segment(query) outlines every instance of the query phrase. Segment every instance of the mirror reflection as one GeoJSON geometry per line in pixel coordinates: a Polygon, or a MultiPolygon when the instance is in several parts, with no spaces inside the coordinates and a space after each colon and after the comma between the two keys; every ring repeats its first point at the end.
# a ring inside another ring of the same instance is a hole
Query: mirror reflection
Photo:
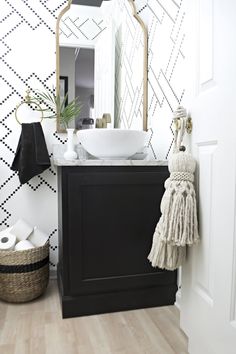
{"type": "MultiPolygon", "coordinates": [[[[146,94],[145,69],[147,72],[145,56],[147,56],[145,42],[145,29],[143,23],[138,20],[133,0],[88,1],[78,0],[73,0],[71,4],[69,0],[67,12],[62,13],[59,24],[59,47],[57,51],[58,58],[57,79],[57,89],[62,99],[68,94],[67,103],[78,97],[82,105],[80,113],[70,125],[71,128],[81,129],[94,128],[129,128],[142,130],[146,112],[146,94]]],[[[63,131],[62,127],[58,123],[58,131],[63,131]]]]}
{"type": "Polygon", "coordinates": [[[88,127],[93,126],[95,120],[94,107],[94,68],[95,52],[94,48],[83,48],[79,47],[75,48],[60,46],[60,92],[61,100],[68,92],[68,101],[72,101],[75,97],[79,97],[79,101],[82,107],[79,116],[75,118],[74,127],[79,130],[88,127]]]}

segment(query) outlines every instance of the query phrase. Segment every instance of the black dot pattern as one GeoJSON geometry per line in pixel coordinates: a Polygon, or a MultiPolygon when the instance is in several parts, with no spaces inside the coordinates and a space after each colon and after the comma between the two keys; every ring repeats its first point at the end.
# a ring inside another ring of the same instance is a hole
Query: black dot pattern
{"type": "MultiPolygon", "coordinates": [[[[23,0],[16,2],[9,0],[3,0],[1,6],[6,5],[6,10],[3,17],[0,16],[1,31],[0,34],[0,44],[1,48],[0,57],[0,165],[0,229],[10,227],[17,218],[24,217],[24,202],[28,208],[27,199],[31,194],[35,195],[35,203],[37,203],[37,195],[44,192],[45,199],[54,197],[57,192],[56,187],[56,172],[54,166],[52,166],[42,174],[31,179],[28,183],[23,186],[20,184],[17,173],[10,169],[14,156],[19,137],[15,130],[20,131],[14,116],[16,105],[23,100],[27,89],[36,94],[36,89],[54,92],[55,80],[55,66],[48,73],[48,68],[45,68],[45,74],[42,74],[42,68],[36,66],[33,72],[27,72],[26,68],[20,71],[19,66],[14,66],[14,60],[24,62],[24,53],[22,53],[22,58],[14,58],[14,38],[18,32],[22,30],[25,25],[29,31],[33,31],[46,29],[48,36],[54,39],[56,24],[56,20],[59,13],[65,6],[67,2],[66,0],[58,0],[51,2],[44,0],[31,1],[23,0]],[[22,192],[25,197],[21,207],[21,200],[22,192]]],[[[54,228],[50,234],[51,243],[50,247],[51,255],[51,267],[55,268],[57,263],[56,257],[57,249],[57,228],[54,228]]],[[[52,143],[65,143],[67,139],[60,138],[52,131],[51,135],[52,143]]],[[[55,56],[55,47],[52,47],[45,55],[51,56],[55,56]]],[[[46,204],[44,212],[46,218],[51,216],[46,204]]],[[[49,151],[51,159],[53,153],[49,151]]],[[[43,108],[47,106],[42,102],[43,108]]],[[[48,38],[42,38],[43,41],[48,38]]]]}
{"type": "Polygon", "coordinates": [[[138,16],[139,15],[147,8],[147,4],[144,5],[144,6],[137,11],[138,16]]]}
{"type": "MultiPolygon", "coordinates": [[[[52,242],[50,242],[50,252],[52,253],[56,251],[57,251],[58,247],[57,243],[56,245],[52,245],[52,242]]],[[[57,233],[57,229],[55,229],[50,233],[49,237],[49,241],[52,240],[53,237],[56,236],[57,233]]],[[[50,266],[54,268],[56,268],[57,265],[56,262],[52,262],[52,258],[50,261],[50,266]]]]}

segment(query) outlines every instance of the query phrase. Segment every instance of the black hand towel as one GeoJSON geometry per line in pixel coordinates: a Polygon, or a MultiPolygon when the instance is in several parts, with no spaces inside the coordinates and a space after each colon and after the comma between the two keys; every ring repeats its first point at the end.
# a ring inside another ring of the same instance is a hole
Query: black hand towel
{"type": "Polygon", "coordinates": [[[50,161],[46,144],[42,128],[41,123],[37,122],[28,124],[22,123],[22,129],[21,134],[17,148],[16,154],[12,164],[11,169],[18,172],[20,182],[23,184],[29,181],[33,177],[41,173],[45,170],[51,166],[50,161]]]}

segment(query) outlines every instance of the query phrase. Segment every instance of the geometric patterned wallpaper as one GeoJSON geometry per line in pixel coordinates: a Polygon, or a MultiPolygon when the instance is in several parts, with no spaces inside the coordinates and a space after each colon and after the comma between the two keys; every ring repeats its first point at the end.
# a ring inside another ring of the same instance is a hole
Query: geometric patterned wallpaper
{"type": "MultiPolygon", "coordinates": [[[[19,138],[21,129],[14,117],[15,106],[24,98],[26,89],[41,88],[51,89],[55,83],[55,30],[57,14],[65,5],[65,1],[23,0],[1,0],[0,23],[0,226],[1,230],[13,224],[18,218],[22,217],[34,226],[35,225],[50,235],[51,251],[51,265],[55,268],[57,256],[57,197],[56,172],[53,167],[22,186],[19,182],[18,176],[10,168],[19,138]]],[[[51,145],[58,142],[61,138],[55,133],[55,122],[46,120],[42,123],[49,151],[51,151],[51,145]]],[[[32,117],[26,117],[29,122],[32,117]]]]}
{"type": "Polygon", "coordinates": [[[145,9],[146,16],[148,17],[149,37],[149,72],[148,76],[149,84],[148,91],[149,89],[149,124],[152,132],[150,145],[153,156],[159,159],[167,159],[173,140],[173,135],[171,129],[172,113],[180,103],[184,104],[186,81],[187,79],[184,74],[186,72],[185,51],[185,42],[186,36],[185,19],[186,15],[184,7],[187,0],[149,0],[145,9]]]}
{"type": "Polygon", "coordinates": [[[80,43],[84,41],[87,43],[88,41],[92,42],[96,40],[102,32],[106,29],[106,25],[103,18],[97,15],[90,16],[92,14],[87,14],[83,12],[84,6],[72,5],[71,6],[70,10],[66,12],[62,19],[60,23],[60,41],[69,45],[73,41],[75,42],[79,40],[80,43]]]}
{"type": "MultiPolygon", "coordinates": [[[[20,133],[20,128],[14,117],[15,106],[22,100],[27,88],[34,89],[51,89],[55,84],[55,29],[57,16],[66,1],[62,0],[1,0],[0,25],[0,230],[11,225],[20,217],[37,226],[49,234],[51,243],[51,266],[55,269],[57,260],[57,189],[56,172],[53,167],[36,177],[21,187],[16,173],[10,170],[20,133]]],[[[150,149],[152,156],[162,160],[167,157],[173,138],[170,126],[172,118],[172,112],[185,97],[184,67],[185,59],[185,31],[184,27],[185,19],[184,3],[188,0],[136,0],[138,11],[149,28],[149,100],[148,105],[150,133],[150,149]]],[[[43,123],[43,128],[49,152],[53,143],[65,143],[65,136],[57,134],[55,130],[55,121],[46,119],[43,123]]]]}

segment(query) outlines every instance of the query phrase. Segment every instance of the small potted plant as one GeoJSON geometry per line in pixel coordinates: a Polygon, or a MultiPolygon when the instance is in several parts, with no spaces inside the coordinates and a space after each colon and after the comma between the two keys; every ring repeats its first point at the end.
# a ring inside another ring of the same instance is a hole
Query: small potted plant
{"type": "Polygon", "coordinates": [[[64,154],[64,158],[68,160],[72,160],[77,158],[77,154],[74,150],[74,146],[73,139],[74,128],[69,128],[69,123],[75,119],[79,114],[81,110],[82,106],[77,97],[70,102],[66,106],[66,102],[68,97],[68,92],[65,96],[63,100],[61,98],[59,94],[50,93],[49,91],[45,92],[40,92],[38,91],[34,99],[44,103],[46,107],[43,111],[50,113],[46,118],[59,118],[60,124],[64,127],[67,132],[67,138],[68,136],[67,145],[67,149],[64,154]]]}

